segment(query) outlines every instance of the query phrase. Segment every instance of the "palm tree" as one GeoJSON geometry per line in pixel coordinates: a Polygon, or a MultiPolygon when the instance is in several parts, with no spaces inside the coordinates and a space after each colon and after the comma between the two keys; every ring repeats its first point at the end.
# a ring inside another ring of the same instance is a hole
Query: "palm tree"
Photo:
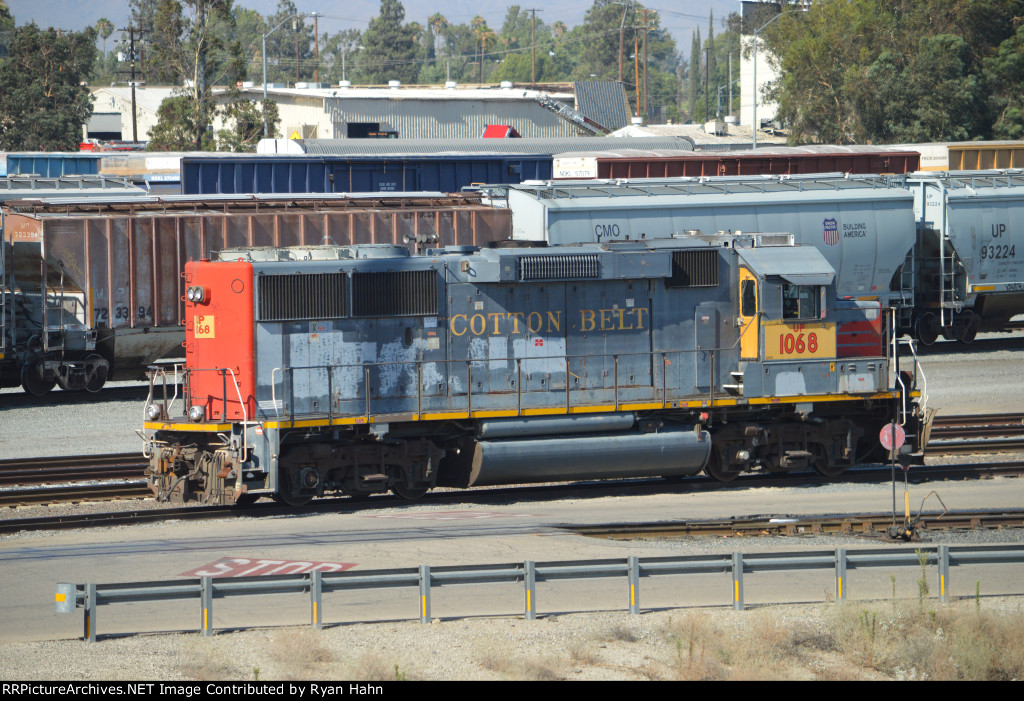
{"type": "Polygon", "coordinates": [[[106,55],[106,42],[115,29],[115,25],[108,19],[104,17],[96,21],[95,28],[97,32],[103,40],[103,50],[104,58],[106,55]]]}
{"type": "Polygon", "coordinates": [[[439,13],[435,13],[428,18],[428,26],[430,26],[434,34],[435,50],[435,57],[437,56],[439,49],[439,40],[442,32],[449,26],[449,22],[444,16],[439,13]]]}
{"type": "Polygon", "coordinates": [[[479,41],[479,83],[483,83],[483,62],[487,44],[490,39],[495,39],[497,35],[492,29],[488,27],[484,18],[477,16],[472,19],[473,30],[479,41]]]}

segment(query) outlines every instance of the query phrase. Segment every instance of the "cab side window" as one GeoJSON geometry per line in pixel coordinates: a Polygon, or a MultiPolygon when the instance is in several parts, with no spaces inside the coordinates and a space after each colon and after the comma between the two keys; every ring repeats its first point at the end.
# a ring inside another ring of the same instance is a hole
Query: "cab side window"
{"type": "Polygon", "coordinates": [[[820,318],[820,291],[818,286],[797,285],[784,282],[782,286],[782,319],[787,320],[808,320],[820,318]]]}

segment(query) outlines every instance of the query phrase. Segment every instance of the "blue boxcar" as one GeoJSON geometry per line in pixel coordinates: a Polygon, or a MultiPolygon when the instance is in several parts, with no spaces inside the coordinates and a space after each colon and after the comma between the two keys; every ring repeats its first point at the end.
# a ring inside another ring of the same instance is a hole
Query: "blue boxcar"
{"type": "Polygon", "coordinates": [[[33,174],[45,177],[56,177],[72,175],[98,175],[100,160],[98,155],[86,154],[54,152],[52,153],[7,153],[4,158],[0,158],[0,166],[6,165],[6,171],[0,171],[0,176],[11,175],[26,175],[33,174]]]}
{"type": "Polygon", "coordinates": [[[409,192],[430,191],[455,192],[474,183],[513,184],[528,180],[551,178],[553,157],[549,154],[528,155],[516,154],[474,154],[470,155],[451,155],[339,157],[323,156],[193,156],[181,158],[182,194],[221,194],[351,192],[409,192]]]}

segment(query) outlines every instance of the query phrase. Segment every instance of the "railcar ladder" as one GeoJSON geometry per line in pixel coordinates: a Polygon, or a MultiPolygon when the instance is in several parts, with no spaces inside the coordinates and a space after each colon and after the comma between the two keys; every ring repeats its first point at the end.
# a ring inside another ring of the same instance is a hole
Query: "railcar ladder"
{"type": "Polygon", "coordinates": [[[900,300],[897,322],[899,329],[911,329],[914,306],[914,285],[917,278],[916,263],[916,250],[912,249],[907,255],[905,261],[900,270],[899,290],[900,300]]]}
{"type": "Polygon", "coordinates": [[[943,327],[952,326],[952,316],[956,303],[956,254],[952,247],[948,238],[943,231],[940,240],[940,272],[939,276],[940,292],[940,320],[943,327]]]}

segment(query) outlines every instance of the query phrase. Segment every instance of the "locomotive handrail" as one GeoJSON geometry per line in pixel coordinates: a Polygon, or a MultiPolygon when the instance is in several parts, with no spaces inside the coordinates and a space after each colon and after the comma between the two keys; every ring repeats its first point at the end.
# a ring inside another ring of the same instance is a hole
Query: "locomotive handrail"
{"type": "MultiPolygon", "coordinates": [[[[655,402],[665,409],[670,407],[668,379],[672,358],[708,354],[708,359],[695,362],[706,363],[705,375],[699,372],[694,378],[694,390],[702,385],[701,379],[707,380],[706,400],[713,402],[718,391],[718,356],[730,348],[690,349],[677,348],[672,350],[640,351],[629,353],[595,353],[571,355],[556,354],[525,358],[450,359],[446,358],[430,361],[420,359],[367,363],[329,364],[306,366],[278,366],[271,370],[270,394],[275,420],[294,421],[297,415],[295,394],[297,373],[306,373],[306,382],[320,382],[326,386],[326,405],[322,410],[332,422],[337,417],[372,417],[374,403],[382,399],[415,399],[417,416],[424,412],[424,365],[431,363],[450,367],[465,364],[464,373],[466,410],[470,413],[477,410],[473,385],[474,363],[515,363],[515,405],[505,407],[520,417],[528,407],[524,406],[524,362],[557,363],[565,372],[564,408],[568,412],[575,406],[586,407],[588,402],[573,402],[573,393],[583,391],[610,392],[609,402],[618,410],[623,402],[655,402]],[[580,360],[584,364],[595,359],[603,359],[613,366],[610,386],[572,387],[572,377],[580,378],[571,369],[580,360]],[[373,377],[389,368],[398,368],[397,376],[414,375],[416,386],[415,393],[396,394],[392,397],[374,396],[373,377]],[[645,382],[622,385],[620,373],[621,359],[629,357],[648,358],[645,382]],[[354,390],[350,397],[338,397],[338,407],[335,402],[335,389],[346,385],[335,380],[335,373],[358,372],[364,391],[354,390]],[[360,411],[340,410],[341,401],[361,401],[365,404],[360,411]],[[647,395],[623,399],[623,388],[646,391],[647,395]],[[278,397],[279,384],[288,397],[278,397]],[[319,381],[314,373],[320,373],[319,381]]],[[[224,378],[222,395],[215,400],[227,409],[227,377],[229,373],[235,387],[235,398],[241,406],[243,424],[249,424],[248,407],[242,398],[235,373],[231,368],[185,369],[186,380],[191,372],[219,372],[224,378]]],[[[459,397],[464,392],[453,392],[452,378],[458,378],[459,373],[449,370],[443,374],[448,378],[447,390],[437,396],[459,397]]],[[[902,391],[904,422],[908,389],[896,371],[896,381],[902,391]]],[[[554,387],[525,390],[536,398],[541,392],[554,397],[554,387]]],[[[879,356],[895,370],[895,345],[890,345],[893,357],[879,356]]],[[[701,394],[688,393],[679,396],[697,400],[701,394]]],[[[487,392],[488,395],[502,396],[506,393],[487,392]]],[[[241,448],[248,449],[246,437],[241,448]]],[[[302,399],[316,399],[311,394],[302,399]]],[[[674,388],[681,393],[685,386],[674,388]]]]}
{"type": "MultiPolygon", "coordinates": [[[[393,366],[415,366],[417,378],[417,411],[421,414],[423,397],[422,366],[427,363],[466,365],[466,383],[467,411],[473,412],[472,367],[474,363],[487,362],[516,362],[516,415],[522,415],[522,363],[538,361],[560,361],[566,372],[566,410],[572,408],[570,376],[576,376],[569,368],[569,361],[599,358],[611,359],[615,367],[612,388],[614,404],[617,408],[621,400],[618,372],[618,359],[623,356],[645,356],[651,358],[651,383],[642,385],[638,384],[625,385],[629,388],[640,387],[655,390],[651,397],[656,400],[659,389],[654,371],[656,354],[662,356],[662,379],[660,391],[662,407],[668,409],[667,380],[668,355],[673,354],[686,354],[709,353],[711,357],[709,384],[712,399],[714,395],[715,356],[722,349],[679,349],[679,350],[605,354],[556,355],[523,358],[490,358],[485,361],[477,359],[442,359],[435,361],[412,360],[408,361],[391,361],[380,363],[357,363],[337,365],[291,366],[274,367],[271,372],[271,397],[276,419],[281,420],[283,408],[286,420],[294,420],[294,373],[305,371],[324,371],[329,379],[338,370],[362,370],[364,387],[371,388],[371,369],[393,366]],[[283,384],[287,375],[292,380],[287,383],[289,400],[286,409],[277,398],[277,383],[275,379],[279,373],[283,384]]],[[[373,393],[368,390],[363,397],[366,404],[364,414],[368,419],[372,414],[373,393]]],[[[329,415],[333,417],[334,413],[333,397],[329,394],[329,415]]],[[[333,378],[327,384],[333,387],[333,378]]],[[[358,395],[351,400],[359,400],[358,395]]]]}

